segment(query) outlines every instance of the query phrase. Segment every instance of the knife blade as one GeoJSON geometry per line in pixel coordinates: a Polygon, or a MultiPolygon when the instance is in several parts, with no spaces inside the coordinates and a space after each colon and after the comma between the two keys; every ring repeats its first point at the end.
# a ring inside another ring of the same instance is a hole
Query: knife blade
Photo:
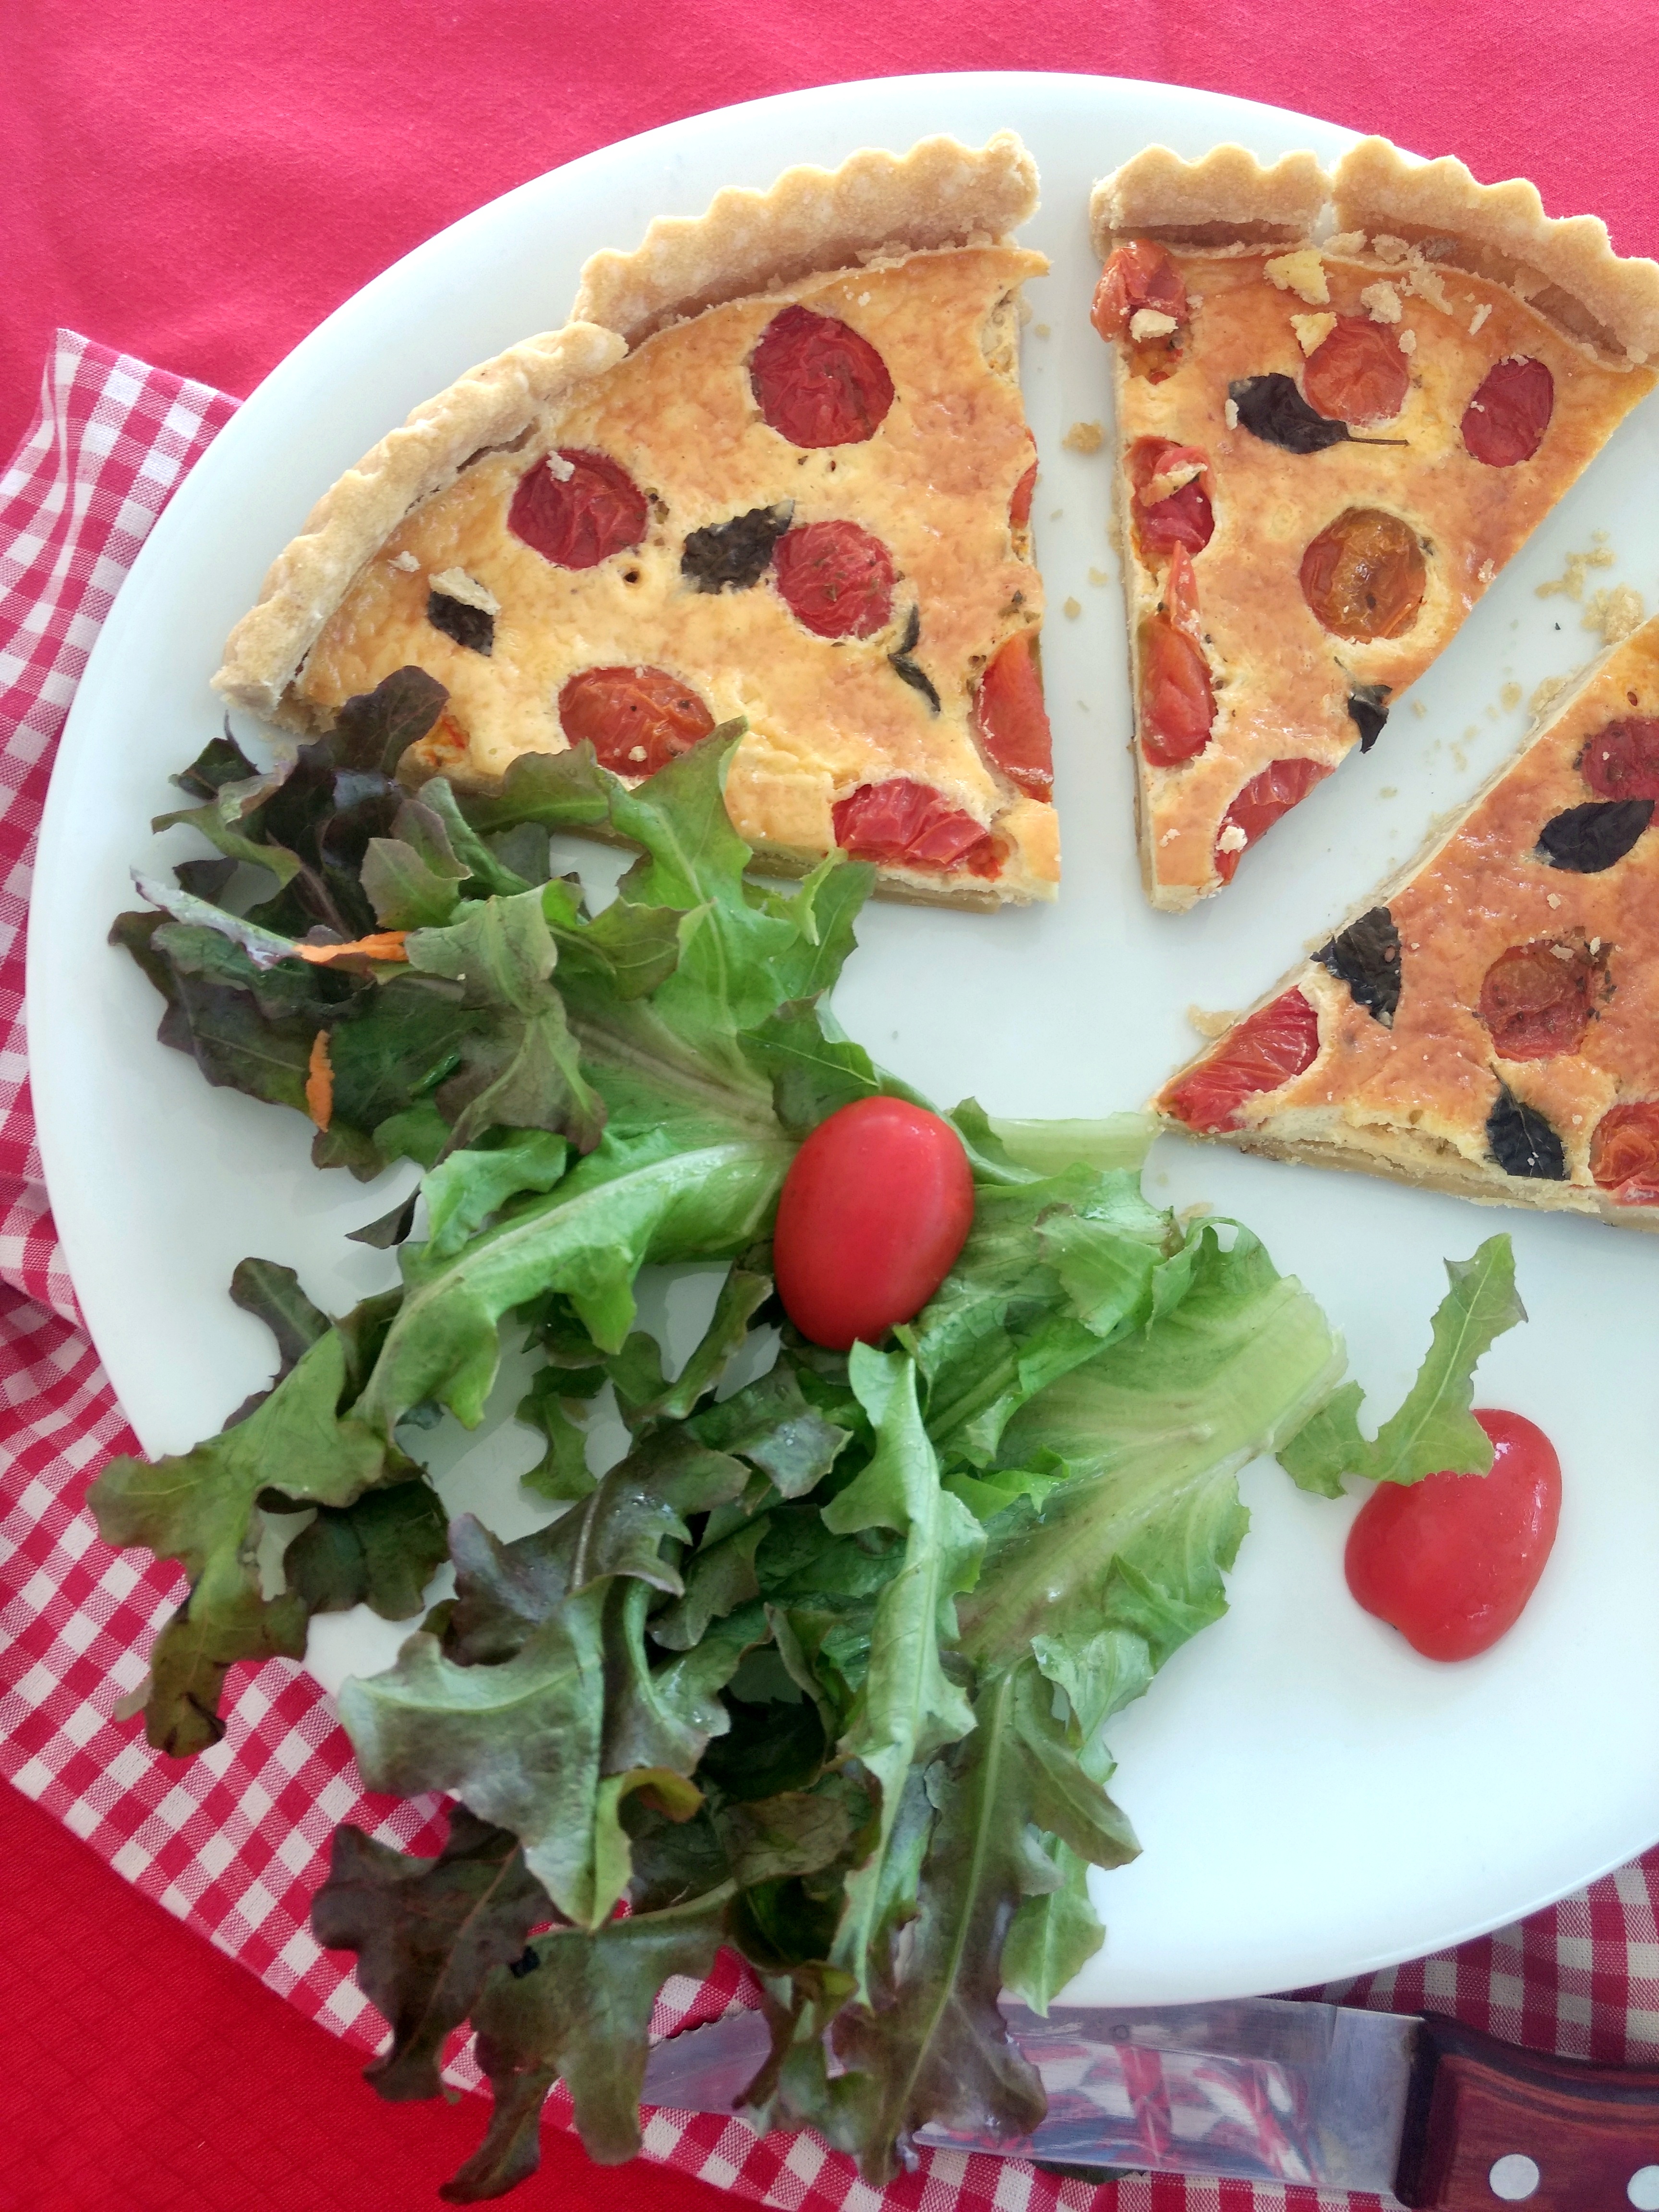
{"type": "MultiPolygon", "coordinates": [[[[1075,2169],[1168,2172],[1368,2191],[1443,2212],[1528,2200],[1533,2212],[1590,2212],[1590,2208],[1659,2207],[1659,2072],[1609,2068],[1526,2051],[1441,2016],[1387,2014],[1292,1999],[1252,1999],[1168,2008],[1054,2007],[1047,2018],[1005,2002],[1007,2029],[1042,2080],[1048,2115],[1030,2136],[991,2139],[931,2124],[916,2132],[918,2145],[1032,2160],[1075,2169]]],[[[732,2112],[769,2049],[764,2021],[750,2012],[687,2031],[655,2047],[647,2067],[642,2100],[681,2110],[732,2112]]]]}

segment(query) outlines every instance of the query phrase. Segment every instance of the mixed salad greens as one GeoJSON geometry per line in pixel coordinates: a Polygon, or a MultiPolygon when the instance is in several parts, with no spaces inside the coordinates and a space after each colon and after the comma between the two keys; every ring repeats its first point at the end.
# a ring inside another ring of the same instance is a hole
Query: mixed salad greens
{"type": "Polygon", "coordinates": [[[485,2142],[443,2193],[459,2203],[497,2196],[536,2167],[541,2105],[561,2076],[596,2158],[632,2154],[653,2000],[668,1975],[703,1975],[730,1944],[761,1977],[774,2043],[745,2106],[758,2125],[811,2124],[882,2180],[926,2120],[1018,2137],[1042,2115],[1042,2089],[1002,2027],[1000,1990],[1042,2010],[1103,1942],[1086,1877],[1135,1855],[1102,1731],[1182,1644],[1225,1610],[1224,1577],[1249,1525],[1236,1476],[1266,1451],[1310,1490],[1489,1466],[1492,1448],[1469,1413],[1474,1360],[1521,1313],[1504,1237],[1456,1268],[1416,1386],[1373,1443],[1361,1434],[1340,1343],[1312,1297],[1237,1224],[1174,1221],[1140,1190],[1150,1123],[1000,1123],[970,1101],[951,1112],[976,1184],[974,1229],[938,1296],[884,1346],[826,1352],[791,1330],[772,1292],[767,1230],[799,1140],[835,1109],[878,1091],[914,1097],[838,1028],[827,1006],[873,871],[831,859],[789,892],[753,883],[721,798],[734,726],[631,789],[578,751],[521,759],[487,799],[398,783],[398,758],[443,707],[441,687],[405,669],[269,774],[225,735],[179,778],[215,858],[186,860],[113,931],[163,995],[162,1041],[192,1054],[207,1079],[311,1115],[316,1160],[367,1178],[407,1158],[425,1171],[418,1194],[358,1233],[398,1253],[401,1284],[331,1319],[281,1265],[245,1261],[231,1295],[270,1323],[281,1358],[273,1385],[186,1455],[106,1466],[92,1491],[104,1535],[181,1563],[190,1591],[155,1645],[144,1711],[150,1743],[181,1756],[215,1742],[228,1668],[304,1648],[310,1614],[362,1604],[408,1620],[446,1559],[454,1580],[386,1674],[346,1685],[340,1710],[371,1787],[457,1798],[441,1856],[408,1858],[343,1826],[313,1916],[320,1942],[349,1948],[393,2037],[368,2074],[388,2098],[434,2095],[448,2039],[469,2022],[496,2102],[485,2142]],[[451,1522],[419,1461],[422,1430],[483,1419],[508,1339],[537,1362],[517,1415],[547,1441],[525,1485],[550,1513],[538,1532],[503,1542],[465,1511],[451,1522]],[[674,1375],[635,1313],[641,1267],[685,1261],[727,1263],[704,1337],[674,1375]],[[549,832],[574,830],[626,840],[641,853],[601,911],[549,866],[549,832]],[[616,1465],[590,1466],[589,1416],[616,1407],[632,1441],[616,1465]]]}

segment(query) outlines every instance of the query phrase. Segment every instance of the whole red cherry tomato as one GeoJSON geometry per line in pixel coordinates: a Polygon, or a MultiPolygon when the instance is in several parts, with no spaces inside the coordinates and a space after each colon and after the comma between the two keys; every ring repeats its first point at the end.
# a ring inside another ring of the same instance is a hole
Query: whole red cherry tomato
{"type": "Polygon", "coordinates": [[[814,448],[866,441],[875,434],[894,402],[894,386],[877,348],[845,323],[794,304],[782,310],[766,325],[750,362],[751,388],[763,417],[769,426],[798,447],[814,448]]]}
{"type": "Polygon", "coordinates": [[[830,1349],[846,1350],[855,1341],[878,1342],[892,1326],[912,1318],[933,1294],[959,1254],[973,1221],[974,1195],[969,1164],[957,1133],[939,1116],[901,1099],[874,1096],[836,1111],[805,1140],[784,1181],[775,1231],[774,1265],[778,1292],[792,1321],[806,1338],[830,1349]]]}
{"type": "Polygon", "coordinates": [[[1462,422],[1462,441],[1472,457],[1491,466],[1507,467],[1531,459],[1540,447],[1553,413],[1553,379],[1546,363],[1527,357],[1510,357],[1496,362],[1468,405],[1462,422]]]}
{"type": "Polygon", "coordinates": [[[558,696],[561,723],[570,745],[590,742],[601,765],[617,775],[635,779],[652,775],[714,729],[714,719],[702,699],[676,676],[658,667],[612,666],[586,669],[569,678],[558,696]]]}
{"type": "Polygon", "coordinates": [[[890,617],[895,575],[891,556],[883,542],[850,520],[836,520],[811,523],[787,531],[774,547],[773,560],[778,591],[798,620],[819,636],[830,639],[868,637],[882,628],[890,617]]]}
{"type": "Polygon", "coordinates": [[[592,568],[618,552],[637,547],[646,534],[650,513],[645,496],[623,466],[605,453],[576,449],[563,449],[532,466],[520,480],[507,513],[510,531],[554,565],[574,570],[592,568]]]}
{"type": "Polygon", "coordinates": [[[1450,1661],[1474,1656],[1487,1650],[1513,1626],[1540,1580],[1555,1538],[1561,1500],[1561,1472],[1555,1450],[1541,1431],[1520,1415],[1486,1409],[1474,1415],[1495,1446],[1493,1465],[1486,1476],[1437,1473],[1413,1486],[1381,1483],[1352,1525],[1344,1566],[1350,1590],[1362,1607],[1390,1623],[1425,1657],[1450,1661]]]}
{"type": "Polygon", "coordinates": [[[1304,393],[1310,404],[1325,416],[1361,426],[1395,417],[1403,407],[1410,388],[1408,368],[1392,330],[1363,317],[1339,316],[1332,331],[1308,358],[1303,374],[1304,393]]]}

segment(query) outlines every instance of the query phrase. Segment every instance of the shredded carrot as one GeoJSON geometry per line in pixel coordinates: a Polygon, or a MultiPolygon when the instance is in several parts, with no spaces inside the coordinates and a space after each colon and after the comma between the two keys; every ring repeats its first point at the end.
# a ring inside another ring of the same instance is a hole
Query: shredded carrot
{"type": "Polygon", "coordinates": [[[295,952],[301,958],[316,964],[331,964],[349,954],[386,962],[404,962],[408,958],[404,948],[405,932],[400,929],[374,933],[349,942],[333,945],[318,945],[302,943],[295,945],[295,952]]]}
{"type": "Polygon", "coordinates": [[[329,1050],[329,1031],[318,1030],[311,1048],[305,1091],[307,1112],[319,1131],[326,1133],[331,1124],[333,1100],[333,1076],[329,1050]]]}

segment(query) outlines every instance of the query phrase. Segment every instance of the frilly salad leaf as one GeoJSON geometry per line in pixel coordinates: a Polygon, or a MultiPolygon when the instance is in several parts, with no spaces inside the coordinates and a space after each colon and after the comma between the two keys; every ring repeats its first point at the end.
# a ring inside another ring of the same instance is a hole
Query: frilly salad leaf
{"type": "Polygon", "coordinates": [[[1364,1393],[1357,1382],[1346,1383],[1279,1453],[1281,1464],[1300,1486],[1328,1496],[1341,1496],[1344,1474],[1411,1485],[1433,1473],[1486,1474],[1492,1465],[1492,1445],[1472,1413],[1474,1369],[1498,1336],[1527,1317],[1516,1290],[1511,1239],[1501,1234],[1486,1241],[1468,1261],[1445,1263],[1451,1286],[1432,1319],[1431,1347],[1406,1399],[1370,1441],[1362,1436],[1356,1419],[1364,1393]]]}
{"type": "Polygon", "coordinates": [[[161,1032],[216,1082],[313,1112],[320,1038],[332,1089],[313,1158],[369,1176],[403,1156],[426,1170],[419,1191],[361,1233],[397,1252],[398,1285],[332,1322],[281,1267],[245,1262],[233,1293],[277,1336],[278,1375],[221,1436],[156,1465],[113,1462],[94,1489],[104,1533],[181,1561],[192,1589],[155,1650],[150,1739],[182,1753],[215,1740],[219,1684],[233,1660],[301,1649],[309,1611],[362,1603],[407,1620],[446,1548],[455,1583],[386,1674],[345,1686],[340,1707],[371,1787],[459,1797],[441,1856],[409,1860],[346,1831],[314,1914],[319,1939],[353,1949],[393,2042],[370,2075],[388,2096],[434,2094],[446,2038],[469,2021],[497,2102],[486,2141],[444,2193],[459,2203],[501,2193],[535,2166],[542,2103],[562,2078],[596,2158],[631,2155],[652,2008],[665,1976],[705,1973],[726,1942],[763,1977],[773,2050],[746,2095],[757,2121],[815,2124],[882,2183],[922,2124],[1018,2132],[1041,2115],[1041,2090],[1001,2025],[1002,1987],[1042,2009],[1104,1939],[1088,1878],[1139,1849],[1109,1784],[1111,1720],[1226,1602],[1225,1577],[1247,1527],[1237,1474],[1267,1450],[1310,1487],[1472,1460],[1468,1373],[1518,1310],[1503,1239],[1454,1276],[1419,1384],[1373,1444],[1359,1436],[1339,1345],[1312,1299],[1237,1226],[1181,1228],[1140,1191],[1146,1119],[1048,1124],[994,1120],[970,1099],[950,1111],[976,1187],[974,1229],[937,1297],[884,1347],[825,1352],[795,1334],[774,1297],[768,1232],[779,1188],[801,1136],[851,1098],[910,1092],[840,1030],[827,1007],[873,872],[833,858],[790,892],[755,885],[722,799],[736,726],[629,789],[586,750],[518,761],[489,795],[396,781],[405,748],[443,709],[442,688],[405,669],[267,775],[226,738],[181,778],[209,848],[114,932],[167,1002],[161,1032]],[[401,1441],[447,1413],[477,1424],[514,1334],[536,1362],[518,1414],[546,1445],[526,1490],[556,1510],[549,1526],[504,1542],[464,1510],[450,1523],[401,1441]],[[702,1338],[677,1370],[639,1322],[635,1283],[648,1263],[730,1262],[702,1338]],[[599,829],[638,848],[616,900],[595,915],[575,880],[551,875],[548,833],[599,829]],[[246,912],[223,904],[252,864],[276,890],[246,912]],[[307,1511],[276,1572],[265,1516],[307,1511]],[[608,1468],[599,1448],[614,1407],[632,1442],[608,1468]]]}

